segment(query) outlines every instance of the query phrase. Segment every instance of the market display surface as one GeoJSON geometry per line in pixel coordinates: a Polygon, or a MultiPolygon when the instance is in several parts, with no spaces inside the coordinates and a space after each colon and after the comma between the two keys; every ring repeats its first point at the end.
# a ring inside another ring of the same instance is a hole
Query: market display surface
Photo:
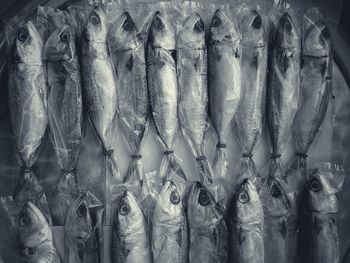
{"type": "Polygon", "coordinates": [[[0,194],[0,262],[64,263],[208,262],[263,263],[337,263],[346,262],[350,233],[344,226],[350,217],[349,213],[341,211],[350,200],[346,192],[347,150],[344,142],[350,137],[350,93],[333,58],[332,34],[326,16],[316,7],[302,8],[277,1],[270,8],[255,1],[206,5],[199,2],[111,2],[101,3],[73,2],[61,8],[40,6],[28,17],[16,16],[6,21],[3,37],[7,54],[6,66],[1,71],[1,91],[7,106],[0,126],[6,158],[1,161],[0,186],[10,183],[0,194]]]}

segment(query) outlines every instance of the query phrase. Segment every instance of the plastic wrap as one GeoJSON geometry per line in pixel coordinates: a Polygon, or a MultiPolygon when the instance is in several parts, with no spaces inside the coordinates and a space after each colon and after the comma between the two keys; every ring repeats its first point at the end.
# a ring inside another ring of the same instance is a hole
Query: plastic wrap
{"type": "Polygon", "coordinates": [[[263,126],[265,111],[266,80],[267,70],[267,24],[264,17],[256,10],[245,5],[239,8],[238,13],[240,29],[242,33],[242,47],[241,88],[242,90],[240,103],[235,118],[235,128],[243,153],[243,157],[241,170],[237,180],[241,180],[245,178],[256,178],[258,175],[254,169],[249,169],[255,167],[253,159],[253,150],[260,138],[263,130],[263,126]]]}
{"type": "Polygon", "coordinates": [[[149,113],[149,109],[147,88],[146,69],[144,42],[140,35],[138,28],[133,19],[126,10],[113,24],[109,33],[109,44],[116,74],[116,81],[118,92],[118,104],[120,125],[131,152],[131,160],[127,173],[124,177],[124,182],[130,180],[139,180],[141,186],[143,181],[143,175],[141,157],[141,144],[147,125],[147,120],[149,113]]]}
{"type": "Polygon", "coordinates": [[[40,208],[51,223],[51,219],[44,190],[37,180],[35,174],[35,165],[42,146],[48,121],[47,110],[47,87],[45,79],[43,56],[43,44],[42,37],[33,22],[29,21],[25,22],[19,21],[14,20],[7,26],[7,39],[10,47],[12,45],[9,67],[8,88],[10,120],[17,157],[18,162],[21,168],[19,181],[13,197],[2,198],[2,201],[7,207],[8,212],[13,219],[26,202],[30,201],[40,208]]]}

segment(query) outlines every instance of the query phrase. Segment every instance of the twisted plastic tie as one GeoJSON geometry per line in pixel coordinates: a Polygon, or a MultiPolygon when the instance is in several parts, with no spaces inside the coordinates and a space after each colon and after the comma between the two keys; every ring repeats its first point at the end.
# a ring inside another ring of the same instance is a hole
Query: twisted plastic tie
{"type": "Polygon", "coordinates": [[[163,152],[165,156],[166,155],[172,154],[175,152],[172,150],[167,150],[163,152]]]}
{"type": "Polygon", "coordinates": [[[309,156],[305,153],[296,153],[296,156],[303,158],[305,158],[305,159],[309,156]]]}
{"type": "Polygon", "coordinates": [[[217,143],[216,147],[219,148],[226,148],[227,145],[223,143],[217,143]]]}
{"type": "Polygon", "coordinates": [[[22,168],[21,169],[22,173],[28,173],[32,171],[33,171],[33,167],[24,165],[20,167],[22,168]]]}
{"type": "Polygon", "coordinates": [[[76,172],[75,171],[75,169],[61,169],[62,174],[68,174],[76,172]]]}
{"type": "Polygon", "coordinates": [[[244,158],[252,158],[253,156],[253,154],[251,153],[245,153],[241,156],[244,158]]]}
{"type": "Polygon", "coordinates": [[[203,155],[204,156],[198,156],[196,159],[196,161],[202,161],[207,160],[207,157],[203,155]]]}
{"type": "Polygon", "coordinates": [[[142,158],[142,155],[140,154],[135,154],[131,155],[131,158],[134,159],[138,160],[142,158]]]}
{"type": "Polygon", "coordinates": [[[108,149],[110,150],[103,149],[103,155],[107,157],[109,157],[113,155],[114,151],[113,149],[108,149]]]}
{"type": "Polygon", "coordinates": [[[271,159],[277,159],[281,157],[281,154],[277,153],[272,153],[271,155],[271,159]]]}

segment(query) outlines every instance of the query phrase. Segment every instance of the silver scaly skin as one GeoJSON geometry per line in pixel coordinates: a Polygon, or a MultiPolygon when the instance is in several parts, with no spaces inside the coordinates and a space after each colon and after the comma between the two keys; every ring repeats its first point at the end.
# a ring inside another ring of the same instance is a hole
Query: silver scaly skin
{"type": "Polygon", "coordinates": [[[177,67],[178,83],[180,92],[179,113],[179,117],[183,133],[192,151],[196,158],[201,180],[202,182],[206,180],[212,183],[212,171],[204,152],[204,139],[205,133],[208,127],[208,101],[207,78],[207,51],[205,41],[205,29],[203,21],[197,12],[187,18],[182,29],[179,33],[176,45],[178,66],[177,67]]]}
{"type": "Polygon", "coordinates": [[[106,17],[101,8],[95,7],[88,17],[85,25],[83,34],[82,63],[84,98],[89,118],[102,144],[104,154],[109,162],[108,167],[111,174],[120,178],[119,168],[116,159],[113,154],[111,143],[113,128],[113,120],[117,112],[117,92],[114,68],[108,49],[107,41],[108,31],[106,17]]]}
{"type": "Polygon", "coordinates": [[[244,179],[238,186],[235,194],[229,204],[228,216],[229,236],[229,262],[242,263],[264,263],[264,246],[263,233],[264,217],[263,210],[258,193],[252,180],[250,179],[244,179]]]}
{"type": "Polygon", "coordinates": [[[223,211],[209,191],[208,189],[199,182],[194,182],[187,203],[187,216],[189,232],[189,262],[196,263],[218,263],[227,261],[228,242],[228,233],[223,211]]]}
{"type": "Polygon", "coordinates": [[[208,48],[209,78],[209,95],[210,117],[218,138],[218,142],[213,165],[215,173],[218,177],[222,177],[226,175],[227,170],[226,143],[227,137],[234,117],[237,110],[241,94],[241,37],[239,32],[235,23],[231,22],[227,16],[220,10],[216,10],[211,22],[208,48]]]}
{"type": "Polygon", "coordinates": [[[128,171],[124,178],[124,182],[128,180],[132,177],[136,177],[142,184],[142,174],[141,151],[140,147],[147,125],[147,120],[149,113],[148,95],[147,88],[146,70],[145,53],[143,41],[140,37],[138,30],[134,21],[129,13],[125,12],[117,19],[111,28],[109,34],[109,42],[115,70],[116,74],[116,81],[118,90],[118,100],[119,118],[122,130],[131,150],[133,160],[130,164],[128,171]]]}
{"type": "Polygon", "coordinates": [[[134,195],[130,191],[125,191],[114,216],[112,235],[112,263],[139,263],[137,262],[152,263],[151,258],[152,259],[148,234],[148,230],[146,218],[138,201],[134,195]]]}
{"type": "Polygon", "coordinates": [[[31,202],[27,202],[23,207],[19,215],[18,222],[18,239],[19,245],[21,249],[21,256],[24,262],[33,263],[59,263],[61,262],[59,257],[54,246],[53,241],[51,230],[49,224],[47,220],[41,211],[31,202]]]}
{"type": "Polygon", "coordinates": [[[182,263],[187,262],[187,252],[188,248],[187,239],[187,227],[183,202],[179,190],[174,183],[170,181],[166,181],[157,199],[153,215],[152,238],[152,245],[153,259],[155,263],[182,263]]]}

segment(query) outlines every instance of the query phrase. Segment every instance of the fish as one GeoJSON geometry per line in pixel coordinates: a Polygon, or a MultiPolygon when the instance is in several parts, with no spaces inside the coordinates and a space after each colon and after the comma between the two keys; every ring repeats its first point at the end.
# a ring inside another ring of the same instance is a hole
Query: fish
{"type": "Polygon", "coordinates": [[[194,13],[185,20],[183,27],[177,36],[176,48],[177,58],[177,73],[180,98],[178,109],[179,113],[179,119],[184,136],[191,150],[195,157],[201,181],[207,181],[212,183],[213,172],[211,167],[204,152],[204,145],[205,133],[208,127],[208,98],[207,75],[207,50],[205,40],[205,26],[203,21],[198,13],[194,13]]]}
{"type": "Polygon", "coordinates": [[[285,189],[284,182],[278,177],[269,176],[262,187],[259,192],[264,213],[264,237],[265,259],[265,263],[279,262],[292,263],[296,262],[297,256],[297,215],[295,209],[294,204],[287,194],[285,189]]]}
{"type": "Polygon", "coordinates": [[[119,117],[121,128],[132,153],[131,157],[132,159],[127,172],[124,178],[124,182],[129,180],[133,177],[136,177],[142,185],[143,180],[141,156],[141,144],[147,125],[147,121],[149,114],[149,109],[146,70],[145,47],[137,27],[133,19],[128,12],[124,12],[114,23],[111,28],[109,34],[109,43],[114,66],[116,74],[116,82],[117,84],[119,117]]]}
{"type": "Polygon", "coordinates": [[[300,231],[298,243],[299,243],[299,255],[301,263],[307,262],[310,263],[339,263],[339,244],[336,220],[336,214],[338,210],[338,201],[335,192],[330,183],[322,173],[318,169],[314,169],[311,173],[299,200],[300,213],[299,220],[299,227],[300,231]]]}
{"type": "Polygon", "coordinates": [[[39,209],[39,208],[29,201],[22,208],[18,218],[18,240],[21,251],[21,256],[24,262],[33,263],[59,263],[61,262],[53,243],[52,233],[49,225],[48,221],[44,215],[39,209]]]}
{"type": "Polygon", "coordinates": [[[187,251],[188,247],[187,242],[187,227],[185,211],[181,193],[177,186],[171,180],[166,180],[159,194],[154,209],[152,229],[152,250],[154,263],[164,263],[187,262],[187,251]]]}
{"type": "Polygon", "coordinates": [[[252,179],[247,178],[237,185],[237,189],[234,194],[228,205],[228,216],[227,214],[229,231],[229,253],[228,262],[243,263],[264,263],[264,244],[263,235],[264,217],[263,210],[259,195],[252,179]]]}
{"type": "Polygon", "coordinates": [[[103,154],[106,158],[107,168],[111,175],[120,178],[119,166],[112,147],[111,142],[113,134],[113,124],[114,118],[117,113],[117,97],[116,78],[113,63],[110,54],[107,40],[108,36],[108,29],[106,17],[103,11],[100,7],[95,7],[89,15],[85,24],[83,32],[82,51],[82,72],[83,98],[86,105],[87,112],[92,125],[96,131],[98,137],[102,145],[103,154]]]}
{"type": "Polygon", "coordinates": [[[179,92],[177,84],[175,40],[175,34],[174,29],[166,17],[161,12],[157,11],[154,15],[150,27],[147,43],[147,54],[146,59],[147,67],[148,93],[150,108],[150,117],[152,118],[156,134],[160,142],[164,149],[164,153],[159,170],[159,176],[165,180],[171,178],[171,175],[177,175],[179,179],[186,180],[186,177],[182,169],[176,160],[173,149],[176,136],[179,130],[178,112],[179,96],[179,92]]]}
{"type": "Polygon", "coordinates": [[[298,107],[299,98],[300,80],[301,41],[299,33],[293,22],[292,18],[289,13],[285,12],[279,20],[271,47],[272,49],[270,59],[269,79],[267,89],[267,124],[271,140],[272,148],[272,152],[271,156],[273,159],[280,158],[290,138],[291,132],[298,107]]]}
{"type": "Polygon", "coordinates": [[[152,258],[148,234],[148,228],[146,218],[143,212],[140,204],[132,192],[128,191],[125,191],[117,208],[114,217],[112,229],[112,263],[126,263],[141,262],[150,263],[152,258]]]}
{"type": "Polygon", "coordinates": [[[187,219],[189,231],[189,262],[195,263],[198,262],[208,262],[212,263],[227,262],[228,240],[228,232],[224,216],[225,216],[223,211],[207,188],[201,182],[194,182],[188,198],[186,210],[187,210],[187,219]]]}
{"type": "Polygon", "coordinates": [[[237,112],[234,119],[237,133],[243,152],[243,158],[252,158],[252,152],[262,133],[265,109],[266,91],[267,61],[267,54],[266,31],[265,25],[262,16],[255,10],[247,7],[242,9],[240,16],[240,29],[242,33],[242,52],[241,56],[242,61],[241,72],[241,94],[240,101],[237,112]]]}
{"type": "Polygon", "coordinates": [[[10,123],[13,135],[14,142],[19,162],[21,166],[20,178],[14,194],[14,198],[20,207],[28,201],[31,201],[38,206],[49,218],[50,216],[43,187],[39,183],[34,173],[33,168],[42,147],[48,122],[47,105],[47,90],[46,77],[44,72],[43,51],[43,41],[35,25],[30,21],[20,25],[17,31],[15,40],[12,47],[9,68],[8,97],[9,101],[10,123]]]}
{"type": "Polygon", "coordinates": [[[215,11],[210,27],[208,50],[208,83],[210,119],[216,133],[218,141],[214,158],[213,167],[216,176],[221,177],[225,177],[228,169],[228,165],[226,149],[226,141],[232,122],[237,111],[241,95],[241,58],[242,54],[241,45],[241,35],[234,20],[230,21],[228,17],[219,9],[215,11]]]}
{"type": "Polygon", "coordinates": [[[48,98],[48,118],[50,130],[52,135],[50,138],[58,159],[58,163],[61,169],[61,174],[52,193],[52,203],[51,210],[56,225],[64,225],[67,210],[69,205],[62,196],[66,194],[70,195],[74,193],[76,180],[74,170],[77,163],[80,151],[82,139],[83,114],[82,109],[82,95],[80,70],[77,53],[75,47],[75,39],[72,30],[67,25],[62,28],[57,28],[51,35],[46,42],[44,49],[44,59],[47,63],[47,71],[49,91],[48,98]]]}
{"type": "Polygon", "coordinates": [[[97,232],[95,228],[95,224],[91,213],[89,209],[89,204],[85,194],[81,194],[75,201],[72,205],[67,212],[66,223],[65,221],[64,232],[65,258],[65,262],[70,263],[96,263],[100,262],[98,241],[97,238],[97,232]]]}
{"type": "Polygon", "coordinates": [[[306,159],[308,150],[319,132],[325,117],[332,90],[332,42],[330,33],[327,26],[319,15],[310,13],[304,16],[303,25],[302,53],[301,68],[300,99],[294,127],[294,135],[296,139],[297,156],[306,159]]]}

